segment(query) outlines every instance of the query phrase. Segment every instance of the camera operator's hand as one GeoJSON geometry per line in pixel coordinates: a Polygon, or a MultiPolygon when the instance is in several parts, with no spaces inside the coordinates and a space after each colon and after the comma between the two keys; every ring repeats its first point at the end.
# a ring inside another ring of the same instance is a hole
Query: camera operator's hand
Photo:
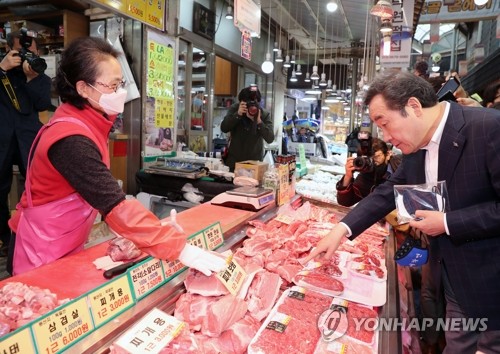
{"type": "Polygon", "coordinates": [[[2,70],[7,71],[13,68],[20,66],[22,61],[21,57],[19,57],[18,53],[20,53],[16,50],[10,50],[4,57],[1,62],[0,66],[2,70]]]}
{"type": "Polygon", "coordinates": [[[26,76],[28,82],[30,81],[39,75],[36,71],[32,70],[32,69],[27,60],[25,60],[22,65],[23,66],[23,70],[26,76]]]}
{"type": "Polygon", "coordinates": [[[245,101],[240,101],[238,109],[238,115],[241,116],[245,116],[247,112],[247,105],[245,101]]]}
{"type": "Polygon", "coordinates": [[[348,186],[353,177],[354,171],[356,170],[354,164],[354,157],[348,157],[345,166],[345,175],[343,181],[343,186],[346,187],[348,186]]]}

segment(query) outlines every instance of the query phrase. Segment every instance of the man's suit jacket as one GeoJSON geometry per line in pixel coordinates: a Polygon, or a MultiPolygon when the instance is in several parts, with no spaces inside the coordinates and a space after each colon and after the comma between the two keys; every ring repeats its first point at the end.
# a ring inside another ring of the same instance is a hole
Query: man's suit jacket
{"type": "MultiPolygon", "coordinates": [[[[438,237],[431,237],[431,266],[437,275],[443,262],[457,300],[463,311],[471,318],[488,318],[488,330],[500,330],[500,110],[464,107],[452,102],[439,147],[438,170],[438,180],[446,180],[449,211],[445,214],[450,235],[443,234],[438,237]]],[[[391,178],[358,204],[342,221],[350,227],[354,237],[395,208],[393,185],[399,184],[412,184],[425,183],[425,150],[404,156],[402,164],[391,178]]]]}

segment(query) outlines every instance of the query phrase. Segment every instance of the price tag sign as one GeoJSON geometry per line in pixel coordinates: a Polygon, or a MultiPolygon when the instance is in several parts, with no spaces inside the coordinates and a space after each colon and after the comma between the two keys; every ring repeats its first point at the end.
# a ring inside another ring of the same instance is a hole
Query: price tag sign
{"type": "Polygon", "coordinates": [[[294,221],[295,221],[291,216],[282,214],[280,215],[279,215],[274,219],[276,220],[286,224],[289,225],[294,221]]]}
{"type": "Polygon", "coordinates": [[[148,294],[162,284],[165,280],[165,276],[163,272],[161,264],[161,260],[155,258],[151,258],[143,263],[138,265],[133,268],[129,270],[129,275],[132,285],[134,292],[135,298],[139,299],[143,297],[148,294]]]}
{"type": "Polygon", "coordinates": [[[31,328],[27,327],[23,329],[15,332],[11,335],[1,339],[0,344],[0,353],[35,353],[36,351],[31,334],[30,329],[31,328]]]}
{"type": "Polygon", "coordinates": [[[224,285],[232,295],[237,295],[241,287],[247,276],[245,271],[235,260],[232,255],[231,255],[227,261],[228,265],[226,269],[220,272],[216,276],[224,285]]]}
{"type": "Polygon", "coordinates": [[[121,336],[117,340],[114,345],[130,353],[150,353],[155,354],[160,352],[173,339],[181,332],[186,324],[160,310],[155,308],[137,323],[121,336]]]}
{"type": "Polygon", "coordinates": [[[58,309],[34,323],[33,322],[32,328],[36,343],[38,353],[55,353],[63,350],[69,346],[75,343],[91,332],[94,328],[89,309],[87,305],[86,298],[83,297],[78,300],[69,303],[58,309]]]}
{"type": "Polygon", "coordinates": [[[97,327],[110,320],[118,315],[130,307],[134,305],[134,301],[128,279],[126,275],[122,275],[107,283],[101,287],[89,293],[87,297],[89,301],[95,326],[97,327]]]}
{"type": "Polygon", "coordinates": [[[178,260],[172,261],[162,260],[163,269],[164,271],[164,275],[167,281],[174,277],[177,273],[185,268],[184,264],[183,264],[178,260]]]}
{"type": "Polygon", "coordinates": [[[190,238],[186,241],[191,245],[205,249],[207,248],[203,232],[201,232],[189,237],[190,238]]]}
{"type": "Polygon", "coordinates": [[[220,223],[215,223],[203,231],[204,236],[208,251],[209,250],[213,250],[219,246],[223,244],[224,240],[222,229],[220,223]]]}

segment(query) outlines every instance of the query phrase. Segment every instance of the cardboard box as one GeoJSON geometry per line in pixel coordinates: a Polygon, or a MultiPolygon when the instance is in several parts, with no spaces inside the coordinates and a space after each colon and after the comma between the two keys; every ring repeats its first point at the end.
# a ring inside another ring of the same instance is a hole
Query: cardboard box
{"type": "Polygon", "coordinates": [[[267,171],[268,167],[268,163],[255,160],[249,160],[245,161],[235,163],[235,168],[234,172],[236,177],[241,176],[254,178],[260,182],[262,182],[263,176],[266,171],[267,171]]]}

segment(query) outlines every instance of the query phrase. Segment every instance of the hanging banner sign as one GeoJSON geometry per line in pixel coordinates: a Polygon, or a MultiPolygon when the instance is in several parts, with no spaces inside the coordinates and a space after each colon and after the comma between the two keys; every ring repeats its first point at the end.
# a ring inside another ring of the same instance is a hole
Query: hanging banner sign
{"type": "Polygon", "coordinates": [[[242,31],[241,42],[241,57],[248,60],[251,60],[252,48],[252,39],[250,33],[246,31],[242,31]]]}
{"type": "Polygon", "coordinates": [[[126,16],[137,20],[143,23],[164,31],[165,29],[165,18],[166,0],[158,0],[154,1],[142,0],[92,0],[96,3],[112,9],[126,16]]]}
{"type": "Polygon", "coordinates": [[[260,37],[261,10],[261,8],[256,3],[251,0],[235,0],[235,8],[234,25],[239,28],[241,32],[248,31],[252,37],[260,37]]]}
{"type": "Polygon", "coordinates": [[[500,0],[489,0],[485,5],[477,6],[473,0],[457,0],[447,5],[449,2],[438,0],[426,0],[423,6],[419,20],[419,24],[427,24],[437,20],[442,23],[450,22],[455,23],[463,21],[467,22],[478,21],[486,19],[494,19],[498,14],[500,4],[500,0]]]}
{"type": "Polygon", "coordinates": [[[381,55],[380,63],[382,67],[405,68],[409,67],[411,56],[412,32],[412,28],[414,12],[414,0],[403,0],[400,2],[393,2],[392,6],[394,14],[393,21],[393,33],[391,39],[391,49],[389,55],[381,55]]]}

